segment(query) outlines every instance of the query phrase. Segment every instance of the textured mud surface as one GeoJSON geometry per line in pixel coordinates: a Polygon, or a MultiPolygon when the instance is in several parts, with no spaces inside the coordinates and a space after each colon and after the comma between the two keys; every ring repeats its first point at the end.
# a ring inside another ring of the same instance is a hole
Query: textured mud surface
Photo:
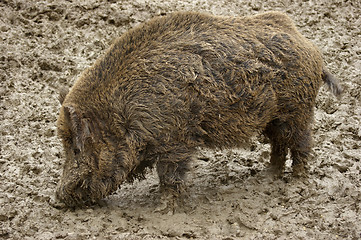
{"type": "Polygon", "coordinates": [[[80,1],[52,1],[0,0],[0,222],[0,238],[7,239],[229,239],[361,239],[361,40],[361,2],[356,0],[314,0],[253,1],[227,0],[105,1],[96,0],[80,1]],[[98,206],[75,210],[63,210],[54,208],[50,204],[61,170],[63,156],[61,144],[56,135],[55,123],[59,108],[57,99],[59,87],[72,85],[79,74],[99,57],[114,39],[133,26],[154,16],[178,10],[189,10],[209,12],[214,14],[241,16],[272,10],[285,11],[294,19],[301,32],[319,46],[325,57],[326,64],[331,72],[341,80],[346,93],[339,102],[325,88],[321,89],[317,102],[314,127],[314,150],[308,178],[294,179],[289,175],[289,163],[284,177],[278,178],[268,173],[266,167],[269,157],[269,146],[261,143],[256,138],[250,149],[229,150],[221,152],[202,150],[195,160],[187,181],[189,195],[186,206],[173,215],[163,214],[153,211],[159,206],[158,179],[151,171],[146,180],[124,186],[98,206]]]}

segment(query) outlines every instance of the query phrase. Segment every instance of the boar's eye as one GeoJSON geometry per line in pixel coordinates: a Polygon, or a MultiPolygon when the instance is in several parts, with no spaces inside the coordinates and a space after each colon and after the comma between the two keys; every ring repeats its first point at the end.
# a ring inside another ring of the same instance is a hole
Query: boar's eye
{"type": "Polygon", "coordinates": [[[81,151],[77,148],[75,148],[74,151],[74,155],[78,155],[80,152],[81,151]]]}

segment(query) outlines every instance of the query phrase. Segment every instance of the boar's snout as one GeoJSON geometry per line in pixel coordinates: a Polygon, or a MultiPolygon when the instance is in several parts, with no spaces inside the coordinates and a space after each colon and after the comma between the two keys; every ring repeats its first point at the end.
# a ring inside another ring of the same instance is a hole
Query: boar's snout
{"type": "Polygon", "coordinates": [[[78,180],[73,181],[70,179],[63,180],[63,178],[59,183],[56,190],[56,200],[63,203],[67,206],[70,207],[74,207],[84,205],[88,205],[86,204],[91,203],[90,199],[87,195],[87,190],[83,185],[82,181],[78,180]]]}
{"type": "Polygon", "coordinates": [[[72,171],[67,172],[63,173],[63,175],[57,187],[55,196],[57,201],[64,203],[68,207],[81,207],[85,205],[91,205],[97,202],[113,192],[116,191],[119,185],[117,183],[113,178],[109,177],[104,178],[100,175],[92,172],[92,171],[79,168],[72,171]],[[83,174],[79,174],[80,171],[83,174]]]}

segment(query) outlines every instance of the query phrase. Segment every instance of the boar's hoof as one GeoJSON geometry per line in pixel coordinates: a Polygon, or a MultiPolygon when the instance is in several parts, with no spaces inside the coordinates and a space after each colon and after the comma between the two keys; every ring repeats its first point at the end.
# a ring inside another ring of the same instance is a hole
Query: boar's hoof
{"type": "Polygon", "coordinates": [[[284,172],[284,165],[282,165],[270,163],[268,167],[269,172],[274,175],[277,176],[281,176],[284,172]]]}
{"type": "Polygon", "coordinates": [[[301,178],[303,177],[307,177],[307,169],[305,165],[301,163],[299,164],[297,164],[292,166],[293,170],[292,176],[293,175],[295,177],[301,178]]]}
{"type": "Polygon", "coordinates": [[[187,212],[186,201],[189,197],[186,193],[187,193],[183,185],[182,190],[183,191],[178,191],[171,188],[160,188],[160,192],[161,196],[159,206],[153,211],[160,213],[169,215],[173,215],[178,212],[187,212]]]}
{"type": "Polygon", "coordinates": [[[173,215],[174,214],[177,207],[178,207],[177,202],[177,196],[172,193],[167,193],[169,194],[162,194],[162,196],[160,200],[160,206],[159,206],[153,211],[155,212],[169,215],[173,215]]]}
{"type": "Polygon", "coordinates": [[[62,202],[58,199],[54,197],[50,198],[49,202],[50,203],[48,204],[54,208],[58,209],[62,209],[66,208],[66,207],[65,203],[62,202]]]}

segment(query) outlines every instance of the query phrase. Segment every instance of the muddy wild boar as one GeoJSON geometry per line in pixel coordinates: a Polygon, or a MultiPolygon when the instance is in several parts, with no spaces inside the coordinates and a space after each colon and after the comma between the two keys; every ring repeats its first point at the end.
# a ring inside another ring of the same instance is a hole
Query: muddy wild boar
{"type": "Polygon", "coordinates": [[[270,166],[282,170],[289,149],[294,171],[302,169],[311,151],[311,126],[316,96],[321,86],[326,83],[335,95],[339,96],[342,90],[337,80],[326,70],[319,50],[299,33],[291,19],[285,14],[278,12],[270,12],[248,17],[225,17],[189,12],[181,12],[158,17],[140,25],[118,38],[105,54],[80,76],[68,93],[61,94],[60,100],[62,104],[57,124],[59,136],[62,140],[66,157],[62,176],[56,192],[57,198],[67,206],[77,206],[94,203],[117,190],[122,182],[144,177],[145,169],[155,166],[159,177],[161,188],[177,193],[182,192],[185,175],[192,157],[198,148],[238,148],[254,134],[262,133],[270,140],[271,146],[270,166]]]}

